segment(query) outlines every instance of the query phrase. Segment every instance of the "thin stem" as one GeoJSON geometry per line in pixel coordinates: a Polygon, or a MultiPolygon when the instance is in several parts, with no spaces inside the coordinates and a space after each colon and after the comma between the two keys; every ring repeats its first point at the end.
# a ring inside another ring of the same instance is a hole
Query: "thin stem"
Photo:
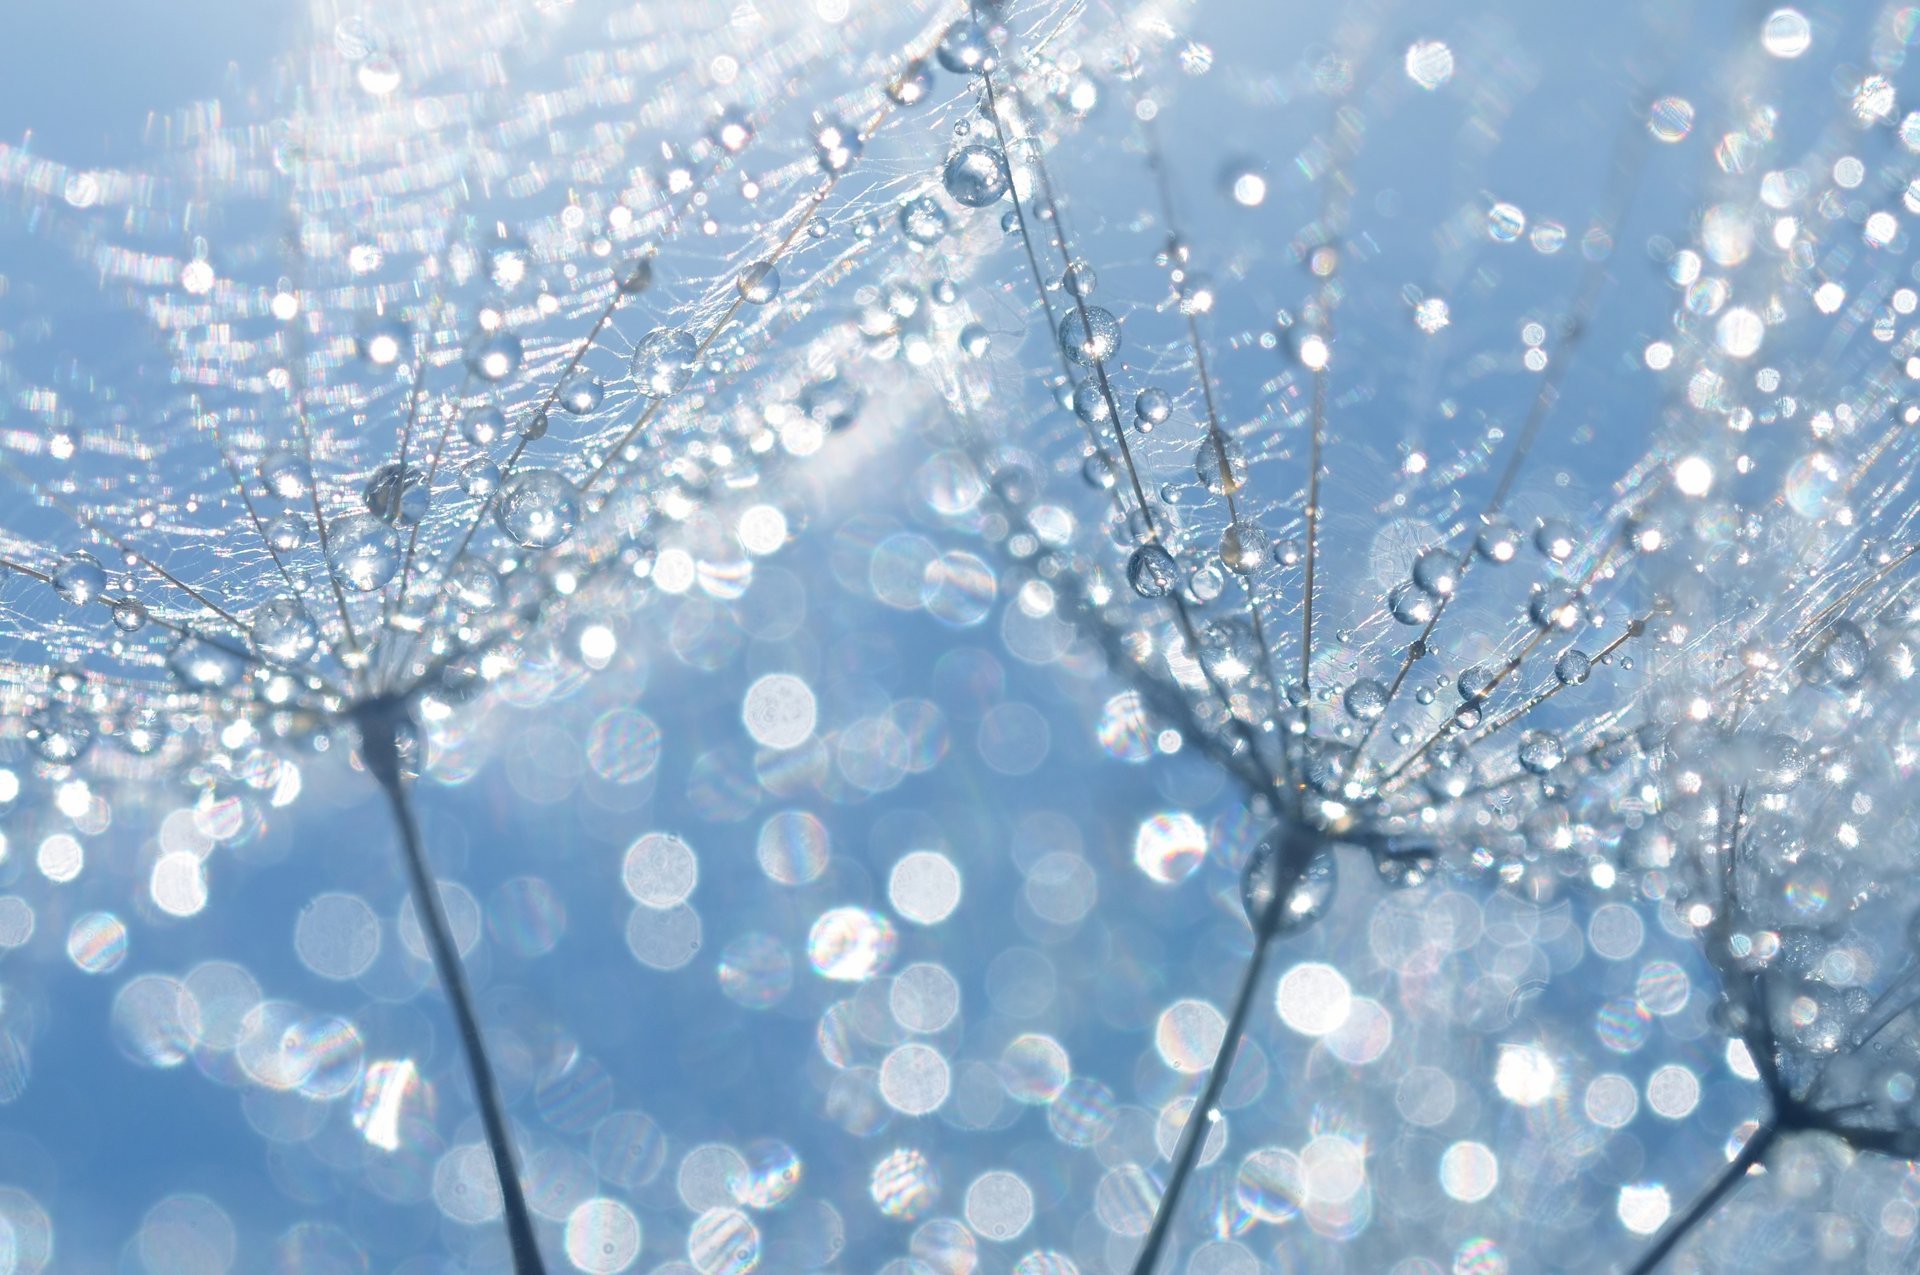
{"type": "Polygon", "coordinates": [[[1172,1229],[1184,1189],[1196,1169],[1245,1029],[1271,948],[1279,932],[1284,908],[1319,843],[1316,839],[1288,839],[1274,859],[1274,890],[1258,917],[1253,951],[1245,965],[1221,1041],[1200,1096],[1189,1113],[1174,1154],[1171,1172],[1144,1242],[1132,1269],[1132,1275],[1153,1275],[1172,1229]]]}
{"type": "Polygon", "coordinates": [[[1626,1275],[1650,1275],[1685,1237],[1697,1226],[1743,1181],[1750,1169],[1759,1164],[1782,1130],[1772,1119],[1761,1123],[1734,1158],[1680,1216],[1669,1221],[1653,1244],[1630,1269],[1626,1275]]]}
{"type": "Polygon", "coordinates": [[[502,1196],[503,1213],[516,1275],[545,1275],[529,1209],[521,1184],[500,1093],[472,1002],[472,997],[451,929],[427,864],[418,822],[401,770],[399,758],[399,731],[409,722],[404,705],[385,699],[367,702],[355,714],[367,768],[386,795],[400,838],[409,887],[436,972],[453,1013],[502,1196]]]}

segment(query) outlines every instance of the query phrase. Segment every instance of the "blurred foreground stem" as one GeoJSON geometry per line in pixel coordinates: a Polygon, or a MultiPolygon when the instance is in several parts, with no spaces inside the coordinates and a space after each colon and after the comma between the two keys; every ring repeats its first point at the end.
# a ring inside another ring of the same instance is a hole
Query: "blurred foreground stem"
{"type": "Polygon", "coordinates": [[[1714,1211],[1722,1200],[1736,1188],[1755,1165],[1759,1164],[1781,1132],[1780,1124],[1770,1120],[1760,1124],[1741,1149],[1706,1189],[1697,1196],[1684,1213],[1668,1222],[1654,1243],[1629,1270],[1628,1275],[1650,1275],[1688,1234],[1714,1211]]]}
{"type": "Polygon", "coordinates": [[[1273,889],[1257,913],[1254,948],[1244,967],[1224,1033],[1201,1094],[1190,1111],[1175,1150],[1171,1171],[1142,1247],[1132,1269],[1134,1275],[1154,1275],[1169,1236],[1185,1186],[1197,1168],[1242,1039],[1268,956],[1281,929],[1285,903],[1304,872],[1307,856],[1290,842],[1288,853],[1275,856],[1273,889]]]}
{"type": "Polygon", "coordinates": [[[354,715],[361,734],[363,759],[385,794],[399,835],[410,890],[437,976],[452,1009],[502,1197],[502,1206],[516,1275],[545,1275],[531,1216],[520,1181],[503,1106],[463,968],[440,897],[428,867],[417,819],[400,762],[400,732],[413,724],[404,702],[383,698],[363,704],[354,715]]]}

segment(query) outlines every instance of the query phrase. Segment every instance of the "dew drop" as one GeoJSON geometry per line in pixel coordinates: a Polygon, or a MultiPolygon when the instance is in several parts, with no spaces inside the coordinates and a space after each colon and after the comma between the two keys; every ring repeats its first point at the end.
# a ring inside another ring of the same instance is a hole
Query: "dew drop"
{"type": "Polygon", "coordinates": [[[638,345],[632,358],[632,372],[638,393],[644,397],[658,399],[669,397],[686,386],[692,377],[698,353],[697,344],[689,333],[679,328],[658,328],[649,333],[638,345]]]}
{"type": "Polygon", "coordinates": [[[909,241],[925,246],[935,243],[947,232],[949,221],[947,213],[931,195],[923,195],[907,201],[900,209],[898,220],[903,234],[909,241]]]}
{"type": "Polygon", "coordinates": [[[95,601],[106,587],[107,577],[105,570],[94,556],[84,551],[74,551],[62,556],[52,573],[51,584],[56,595],[71,606],[83,606],[95,601]]]}
{"type": "Polygon", "coordinates": [[[1121,334],[1119,322],[1110,311],[1098,306],[1077,307],[1062,319],[1058,334],[1062,351],[1069,360],[1079,366],[1091,368],[1113,357],[1121,347],[1121,334]]]}
{"type": "Polygon", "coordinates": [[[972,208],[984,207],[999,201],[1007,192],[1010,185],[1010,173],[1004,156],[998,148],[975,142],[958,150],[946,161],[942,175],[943,184],[949,196],[961,205],[972,208]]]}
{"type": "Polygon", "coordinates": [[[572,533],[578,517],[578,494],[572,483],[559,473],[549,470],[532,470],[519,473],[502,486],[500,496],[495,506],[495,517],[502,530],[516,543],[526,548],[545,549],[563,543],[572,533]]]}
{"type": "Polygon", "coordinates": [[[1242,878],[1242,902],[1249,920],[1256,930],[1282,935],[1300,932],[1325,915],[1332,903],[1337,888],[1337,867],[1331,848],[1317,838],[1305,865],[1280,905],[1274,906],[1283,865],[1283,846],[1291,850],[1291,837],[1313,835],[1300,830],[1275,830],[1262,840],[1252,854],[1242,878]]]}
{"type": "Polygon", "coordinates": [[[557,401],[560,407],[571,415],[584,416],[596,410],[604,399],[604,387],[598,378],[584,372],[576,372],[562,383],[557,394],[557,401]]]}
{"type": "Polygon", "coordinates": [[[1382,716],[1387,708],[1388,696],[1386,685],[1375,679],[1362,679],[1349,686],[1343,697],[1343,704],[1349,716],[1359,721],[1373,721],[1382,716]]]}
{"type": "Polygon", "coordinates": [[[1159,543],[1153,542],[1141,546],[1132,552],[1127,567],[1128,583],[1139,596],[1147,598],[1166,597],[1178,584],[1178,571],[1171,554],[1159,543]]]}
{"type": "Polygon", "coordinates": [[[736,282],[741,297],[750,304],[759,305],[769,304],[779,295],[781,279],[777,268],[771,260],[762,260],[752,264],[741,273],[736,282]]]}
{"type": "Polygon", "coordinates": [[[382,588],[400,570],[401,552],[398,537],[393,526],[369,514],[352,514],[336,520],[328,530],[327,543],[329,565],[336,578],[354,591],[369,592],[382,588]]]}

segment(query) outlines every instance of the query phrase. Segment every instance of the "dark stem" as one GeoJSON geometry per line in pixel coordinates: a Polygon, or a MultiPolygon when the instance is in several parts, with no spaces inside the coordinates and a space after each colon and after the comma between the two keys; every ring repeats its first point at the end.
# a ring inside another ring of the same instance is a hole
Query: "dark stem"
{"type": "Polygon", "coordinates": [[[412,724],[404,703],[382,699],[364,704],[354,715],[362,737],[362,754],[370,773],[386,794],[400,839],[409,887],[439,982],[452,1010],[502,1196],[503,1212],[516,1275],[545,1275],[530,1212],[520,1180],[503,1105],[456,944],[427,863],[417,820],[400,765],[400,731],[412,724]]]}
{"type": "Polygon", "coordinates": [[[1144,1242],[1132,1269],[1132,1275],[1153,1275],[1169,1237],[1183,1191],[1198,1165],[1245,1029],[1268,955],[1278,934],[1283,907],[1304,870],[1305,858],[1288,847],[1289,853],[1275,858],[1276,888],[1261,910],[1256,929],[1254,948],[1244,969],[1219,1048],[1214,1058],[1203,1090],[1189,1114],[1174,1153],[1172,1169],[1144,1242]]]}
{"type": "Polygon", "coordinates": [[[1654,1243],[1630,1269],[1627,1275],[1651,1275],[1678,1244],[1716,1209],[1719,1203],[1741,1183],[1751,1168],[1760,1162],[1781,1131],[1778,1124],[1771,1119],[1761,1123],[1734,1158],[1680,1216],[1669,1221],[1654,1243]]]}

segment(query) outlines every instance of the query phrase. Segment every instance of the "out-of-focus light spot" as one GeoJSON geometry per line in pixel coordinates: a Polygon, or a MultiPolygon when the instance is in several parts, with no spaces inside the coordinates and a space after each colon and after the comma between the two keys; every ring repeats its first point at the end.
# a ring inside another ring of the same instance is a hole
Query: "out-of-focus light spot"
{"type": "Polygon", "coordinates": [[[1027,1229],[1034,1217],[1035,1201],[1031,1188],[1016,1174],[1002,1170],[995,1170],[981,1175],[969,1187],[965,1199],[964,1214],[967,1224],[977,1233],[989,1240],[1003,1242],[1015,1239],[1027,1229]]]}
{"type": "Polygon", "coordinates": [[[1603,1128],[1616,1129],[1623,1127],[1632,1120],[1638,1109],[1638,1093],[1630,1079],[1615,1073],[1604,1073],[1590,1081],[1585,1092],[1583,1105],[1586,1116],[1593,1123],[1603,1128]]]}
{"type": "Polygon", "coordinates": [[[1691,1070],[1680,1064],[1669,1064],[1659,1068],[1649,1077],[1646,1088],[1647,1105],[1658,1115],[1667,1119],[1680,1120],[1690,1115],[1698,1104],[1700,1093],[1699,1080],[1691,1070]]]}
{"type": "Polygon", "coordinates": [[[623,883],[630,896],[642,906],[657,910],[667,909],[685,901],[697,885],[699,874],[698,860],[691,848],[680,838],[668,833],[650,832],[637,839],[629,848],[623,861],[623,883]]]}
{"type": "Polygon", "coordinates": [[[792,886],[806,884],[816,879],[826,870],[830,857],[830,841],[826,826],[817,816],[805,811],[781,811],[771,816],[763,823],[757,842],[757,858],[763,872],[776,883],[792,886]]]}
{"type": "Polygon", "coordinates": [[[1636,1235],[1650,1235],[1659,1230],[1671,1214],[1671,1199],[1667,1187],[1658,1183],[1625,1185],[1620,1190],[1617,1205],[1617,1215],[1624,1226],[1636,1235]]]}
{"type": "Polygon", "coordinates": [[[798,747],[813,735],[817,721],[817,704],[812,690],[804,680],[791,674],[775,673],[762,676],[749,687],[743,703],[742,718],[749,735],[764,747],[781,750],[798,747]]]}
{"type": "Polygon", "coordinates": [[[36,853],[36,866],[45,878],[56,883],[65,883],[76,879],[84,868],[85,854],[81,843],[68,834],[58,833],[47,837],[40,844],[36,853]]]}
{"type": "Polygon", "coordinates": [[[1449,46],[1439,40],[1419,40],[1410,45],[1404,59],[1405,74],[1420,88],[1431,92],[1440,88],[1452,78],[1455,68],[1455,58],[1449,46]]]}
{"type": "Polygon", "coordinates": [[[641,1246],[642,1234],[638,1218],[626,1205],[615,1199],[596,1197],[582,1202],[570,1212],[565,1223],[563,1243],[568,1259],[576,1269],[589,1275],[616,1275],[629,1269],[637,1258],[641,1246]]]}
{"type": "Polygon", "coordinates": [[[1184,998],[1170,1006],[1158,1017],[1155,1034],[1155,1048],[1164,1063],[1174,1071],[1191,1075],[1207,1071],[1211,1066],[1224,1038],[1226,1024],[1224,1016],[1209,1002],[1184,998]]]}
{"type": "Polygon", "coordinates": [[[123,962],[127,953],[127,932],[123,923],[111,913],[96,912],[84,915],[76,920],[70,930],[67,945],[68,957],[78,969],[90,974],[109,973],[123,962]]]}
{"type": "Polygon", "coordinates": [[[1347,980],[1335,967],[1320,963],[1302,963],[1288,970],[1279,981],[1276,993],[1276,1006],[1282,1021],[1296,1032],[1313,1037],[1324,1036],[1338,1029],[1346,1022],[1353,1005],[1353,997],[1347,980]]]}
{"type": "Polygon", "coordinates": [[[879,974],[891,958],[897,943],[896,932],[886,918],[858,907],[839,907],[823,913],[810,929],[807,948],[810,964],[821,977],[836,981],[863,981],[879,974]]]}
{"type": "Polygon", "coordinates": [[[1501,1046],[1495,1069],[1495,1082],[1498,1092],[1509,1101],[1519,1106],[1530,1107],[1538,1105],[1552,1096],[1559,1082],[1559,1072],[1551,1057],[1544,1049],[1532,1046],[1506,1044],[1501,1046]]]}
{"type": "Polygon", "coordinates": [[[945,1103],[951,1088],[950,1069],[946,1059],[937,1049],[922,1043],[909,1043],[897,1047],[887,1054],[880,1066],[879,1085],[881,1097],[894,1109],[908,1116],[924,1116],[936,1111],[945,1103]]]}
{"type": "Polygon", "coordinates": [[[738,526],[738,536],[743,546],[750,553],[760,556],[772,554],[786,545],[789,532],[786,516],[778,507],[764,504],[750,507],[741,514],[738,526]]]}
{"type": "Polygon", "coordinates": [[[1465,1203],[1475,1203],[1490,1196],[1500,1180],[1498,1161],[1493,1151],[1483,1143],[1464,1140],[1451,1144],[1442,1154],[1439,1167],[1439,1177],[1443,1189],[1452,1199],[1465,1203]]]}
{"type": "Polygon", "coordinates": [[[1694,497],[1704,496],[1711,488],[1713,480],[1712,465],[1702,457],[1691,456],[1681,459],[1674,467],[1675,485],[1683,495],[1694,497]]]}
{"type": "Polygon", "coordinates": [[[161,910],[176,917],[194,916],[206,906],[208,891],[203,860],[190,853],[175,852],[161,855],[155,862],[151,874],[149,886],[152,899],[161,910]]]}
{"type": "Polygon", "coordinates": [[[410,1102],[422,1096],[417,1068],[410,1059],[376,1061],[367,1067],[353,1106],[353,1123],[370,1145],[390,1152],[401,1146],[401,1120],[410,1102]]]}
{"type": "Polygon", "coordinates": [[[1134,862],[1149,878],[1164,884],[1175,884],[1185,879],[1200,866],[1206,854],[1206,831],[1193,816],[1182,811],[1170,811],[1153,815],[1141,824],[1135,838],[1134,862]]]}
{"type": "Polygon", "coordinates": [[[1762,43],[1766,52],[1777,58],[1787,59],[1798,58],[1811,46],[1811,25],[1805,15],[1795,8],[1784,7],[1774,11],[1765,19],[1762,29],[1762,43]]]}
{"type": "Polygon", "coordinates": [[[961,873],[946,855],[935,851],[914,851],[903,857],[894,867],[889,879],[889,899],[895,911],[905,919],[920,925],[932,925],[948,919],[957,907],[962,893],[961,873]]]}

